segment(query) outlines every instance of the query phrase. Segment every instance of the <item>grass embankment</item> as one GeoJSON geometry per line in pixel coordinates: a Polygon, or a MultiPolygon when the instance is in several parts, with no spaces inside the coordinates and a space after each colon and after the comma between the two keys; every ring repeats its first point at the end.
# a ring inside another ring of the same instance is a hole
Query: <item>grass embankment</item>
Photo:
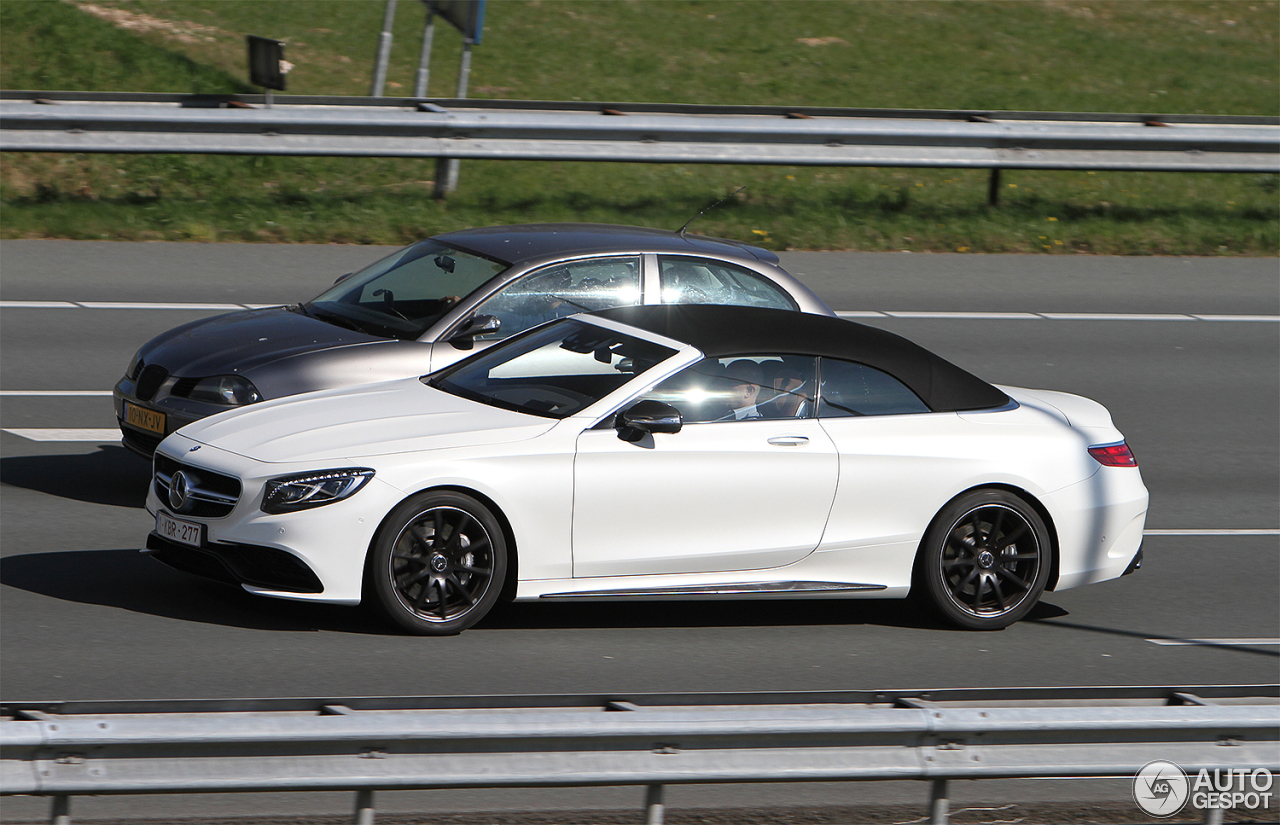
{"type": "MultiPolygon", "coordinates": [[[[498,162],[464,162],[459,191],[445,203],[431,200],[432,161],[316,158],[8,154],[0,158],[0,237],[231,240],[396,243],[463,226],[534,221],[599,221],[675,228],[712,200],[744,184],[746,191],[695,223],[695,231],[752,240],[769,247],[1168,254],[1276,254],[1280,241],[1277,175],[1149,173],[1005,172],[999,208],[986,206],[986,171],[498,162]]],[[[1280,111],[1280,6],[1273,0],[1230,2],[810,2],[591,2],[494,0],[488,4],[484,41],[474,51],[471,96],[530,99],[1277,115],[1280,111]]],[[[11,89],[213,92],[247,91],[243,34],[260,34],[288,41],[290,94],[367,94],[384,3],[379,0],[164,2],[5,0],[0,5],[0,86],[11,89]]],[[[423,19],[419,4],[400,4],[387,95],[411,93],[423,19]]],[[[453,96],[459,36],[439,25],[429,94],[453,96]]]]}

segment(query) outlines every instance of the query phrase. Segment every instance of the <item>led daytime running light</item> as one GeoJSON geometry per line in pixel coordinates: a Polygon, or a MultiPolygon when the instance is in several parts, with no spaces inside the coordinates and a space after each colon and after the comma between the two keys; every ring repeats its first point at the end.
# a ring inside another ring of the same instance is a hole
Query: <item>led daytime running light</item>
{"type": "Polygon", "coordinates": [[[274,514],[316,507],[335,502],[349,497],[362,488],[374,475],[374,470],[367,468],[353,468],[322,471],[314,473],[273,479],[267,482],[261,507],[264,512],[274,514]]]}

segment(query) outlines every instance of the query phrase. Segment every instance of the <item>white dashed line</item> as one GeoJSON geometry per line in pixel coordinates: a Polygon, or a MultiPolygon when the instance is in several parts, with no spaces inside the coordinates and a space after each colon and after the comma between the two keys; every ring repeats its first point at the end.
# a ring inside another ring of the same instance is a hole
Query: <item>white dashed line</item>
{"type": "Polygon", "coordinates": [[[1280,645],[1280,638],[1215,638],[1193,639],[1174,639],[1150,638],[1145,641],[1162,646],[1252,646],[1256,645],[1265,646],[1280,645]]]}
{"type": "Polygon", "coordinates": [[[1193,537],[1216,536],[1280,536],[1280,529],[1269,528],[1247,529],[1231,529],[1208,528],[1204,529],[1149,529],[1144,531],[1145,536],[1189,536],[1193,537]]]}
{"type": "Polygon", "coordinates": [[[110,397],[113,393],[108,390],[0,390],[0,397],[110,397]]]}
{"type": "MultiPolygon", "coordinates": [[[[1269,322],[1274,323],[1280,322],[1280,315],[1224,314],[1041,312],[941,311],[902,311],[846,310],[835,312],[837,316],[845,318],[888,318],[926,320],[1040,320],[1099,321],[1269,322]]],[[[233,311],[243,309],[259,309],[283,305],[278,303],[202,303],[156,302],[54,301],[0,301],[0,309],[71,309],[203,311],[233,311]]]]}
{"type": "Polygon", "coordinates": [[[42,442],[114,442],[121,440],[121,432],[117,429],[70,428],[10,429],[6,428],[2,431],[33,441],[42,442]]]}

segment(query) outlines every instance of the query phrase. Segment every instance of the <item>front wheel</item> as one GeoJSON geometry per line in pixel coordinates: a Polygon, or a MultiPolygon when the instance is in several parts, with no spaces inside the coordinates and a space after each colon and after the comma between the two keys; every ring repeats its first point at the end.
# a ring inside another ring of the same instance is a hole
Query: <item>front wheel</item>
{"type": "Polygon", "coordinates": [[[1005,628],[1027,615],[1045,590],[1050,571],[1052,553],[1047,528],[1038,513],[1019,497],[1000,490],[979,490],[961,496],[942,510],[927,531],[923,544],[923,577],[927,598],[948,621],[969,629],[993,630],[1005,628]]]}
{"type": "Polygon", "coordinates": [[[424,635],[453,635],[479,622],[499,598],[507,570],[507,553],[504,535],[494,515],[482,503],[465,494],[444,491],[419,494],[396,506],[383,525],[372,549],[369,572],[377,605],[387,617],[413,633],[424,635]]]}

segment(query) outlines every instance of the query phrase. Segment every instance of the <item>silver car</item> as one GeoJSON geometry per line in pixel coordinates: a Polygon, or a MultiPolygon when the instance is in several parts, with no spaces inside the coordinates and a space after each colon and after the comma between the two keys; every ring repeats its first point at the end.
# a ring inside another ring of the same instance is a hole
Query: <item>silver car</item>
{"type": "Polygon", "coordinates": [[[182,325],[152,339],[137,352],[114,390],[115,409],[126,447],[149,458],[165,435],[203,417],[254,402],[316,390],[429,373],[441,369],[477,349],[541,323],[570,314],[622,306],[673,303],[744,305],[834,315],[825,303],[781,267],[774,253],[738,242],[647,228],[582,224],[546,224],[479,228],[447,233],[408,246],[355,273],[345,275],[320,296],[301,304],[233,312],[182,325]]]}

